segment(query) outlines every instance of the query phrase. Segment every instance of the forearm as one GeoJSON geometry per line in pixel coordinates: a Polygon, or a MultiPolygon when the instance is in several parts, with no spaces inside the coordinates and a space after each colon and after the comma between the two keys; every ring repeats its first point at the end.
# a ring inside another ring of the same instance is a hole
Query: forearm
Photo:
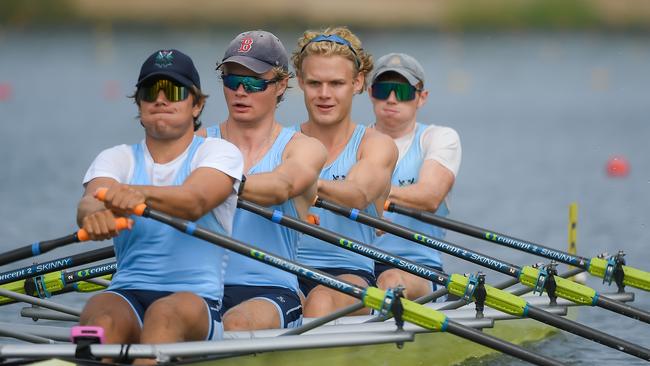
{"type": "Polygon", "coordinates": [[[408,207],[431,212],[435,212],[444,199],[445,195],[429,187],[425,187],[421,184],[413,184],[405,187],[393,186],[392,185],[388,198],[391,202],[408,207]]]}
{"type": "Polygon", "coordinates": [[[323,199],[335,202],[339,204],[358,209],[364,209],[373,202],[374,197],[369,197],[358,185],[353,182],[342,180],[344,181],[318,180],[318,196],[323,199]]]}
{"type": "Polygon", "coordinates": [[[170,215],[189,220],[196,221],[212,209],[204,197],[180,186],[166,186],[162,187],[152,186],[133,186],[131,187],[141,192],[145,197],[145,204],[150,208],[164,212],[170,215]]]}
{"type": "Polygon", "coordinates": [[[261,173],[247,176],[243,191],[240,197],[246,200],[265,206],[280,204],[293,197],[293,187],[290,181],[271,173],[261,173]]]}

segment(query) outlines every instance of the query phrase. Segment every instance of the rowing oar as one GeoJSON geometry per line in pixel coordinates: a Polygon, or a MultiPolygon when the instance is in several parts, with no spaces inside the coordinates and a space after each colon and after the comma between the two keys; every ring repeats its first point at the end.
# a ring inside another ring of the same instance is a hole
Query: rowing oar
{"type": "MultiPolygon", "coordinates": [[[[177,218],[153,209],[141,204],[133,211],[136,215],[150,218],[175,228],[180,231],[224,248],[310,280],[363,301],[366,306],[382,311],[386,308],[388,299],[386,292],[374,287],[362,288],[331,276],[324,272],[313,269],[263,251],[258,248],[250,246],[228,237],[208,230],[190,221],[177,218]]],[[[404,320],[433,331],[445,331],[458,336],[532,363],[542,365],[562,365],[559,361],[547,357],[530,351],[456,322],[450,319],[444,314],[402,298],[398,298],[402,307],[404,320]]],[[[103,200],[106,190],[101,188],[96,194],[97,199],[103,200]]]]}
{"type": "Polygon", "coordinates": [[[561,297],[578,304],[596,306],[606,309],[631,318],[650,323],[650,313],[604,296],[600,294],[591,288],[557,276],[551,276],[544,268],[535,268],[531,266],[520,267],[439,239],[431,238],[421,233],[362,212],[357,209],[353,209],[318,198],[314,205],[333,212],[350,219],[417,243],[488,268],[518,279],[520,283],[533,288],[538,292],[546,290],[552,302],[557,297],[561,297]]]}
{"type": "MultiPolygon", "coordinates": [[[[470,301],[479,297],[476,291],[478,284],[472,280],[473,276],[468,277],[458,274],[449,275],[445,273],[416,263],[371,246],[356,241],[334,232],[283,214],[281,211],[268,209],[257,204],[239,199],[238,207],[259,215],[269,220],[313,237],[399,269],[446,287],[450,293],[470,301]]],[[[550,313],[528,303],[524,299],[486,284],[483,284],[486,291],[485,304],[499,311],[521,318],[528,317],[615,349],[646,360],[650,360],[650,350],[562,317],[550,313]]]]}
{"type": "MultiPolygon", "coordinates": [[[[0,265],[4,265],[16,261],[36,256],[67,245],[75,243],[87,241],[90,239],[88,234],[85,229],[82,228],[72,234],[58,238],[41,242],[36,242],[32,244],[17,248],[4,253],[0,254],[0,265]]],[[[115,219],[115,225],[117,230],[130,229],[133,222],[123,217],[115,219]]]]}
{"type": "Polygon", "coordinates": [[[624,265],[621,255],[614,255],[607,259],[599,257],[587,258],[575,255],[521,239],[516,238],[496,232],[446,218],[424,211],[406,207],[387,201],[384,207],[387,211],[409,216],[424,222],[439,226],[457,232],[539,256],[547,258],[581,268],[593,275],[602,278],[604,283],[610,284],[614,279],[619,287],[619,292],[623,292],[623,287],[627,285],[650,292],[650,273],[636,268],[624,265]]]}
{"type": "Polygon", "coordinates": [[[114,251],[113,246],[109,246],[98,249],[53,260],[1,273],[0,274],[0,285],[41,275],[51,272],[89,263],[110,258],[114,256],[114,251]]]}
{"type": "MultiPolygon", "coordinates": [[[[109,276],[115,272],[117,266],[115,262],[111,262],[68,271],[56,271],[33,277],[1,285],[0,289],[11,291],[16,293],[29,295],[34,297],[45,298],[56,295],[74,291],[81,292],[88,292],[100,290],[105,287],[85,281],[98,277],[102,277],[109,276]]],[[[16,300],[6,297],[0,296],[0,305],[12,303],[16,300]]]]}

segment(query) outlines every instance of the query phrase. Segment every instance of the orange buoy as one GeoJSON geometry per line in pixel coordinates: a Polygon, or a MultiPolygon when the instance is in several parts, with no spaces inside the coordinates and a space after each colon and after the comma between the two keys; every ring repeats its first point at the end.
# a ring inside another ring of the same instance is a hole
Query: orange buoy
{"type": "Polygon", "coordinates": [[[629,163],[625,157],[621,156],[614,156],[607,160],[606,168],[606,172],[609,177],[619,178],[628,176],[630,171],[630,167],[629,163]]]}

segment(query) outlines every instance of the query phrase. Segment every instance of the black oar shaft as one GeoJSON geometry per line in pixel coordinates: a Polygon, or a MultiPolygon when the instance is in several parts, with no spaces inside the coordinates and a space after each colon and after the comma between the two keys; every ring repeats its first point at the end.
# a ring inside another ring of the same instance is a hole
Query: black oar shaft
{"type": "Polygon", "coordinates": [[[608,298],[604,296],[599,296],[597,300],[595,305],[608,310],[621,314],[625,315],[628,317],[642,321],[646,323],[650,323],[650,314],[647,312],[618,301],[608,298]]]}
{"type": "Polygon", "coordinates": [[[650,362],[650,349],[648,349],[592,328],[584,326],[571,320],[554,315],[534,306],[529,305],[528,310],[528,316],[531,318],[577,335],[617,350],[650,362]]]}
{"type": "MultiPolygon", "coordinates": [[[[238,207],[254,213],[280,224],[335,245],[385,263],[405,270],[415,275],[446,286],[450,275],[437,271],[427,271],[428,268],[400,257],[395,257],[391,254],[365,244],[356,242],[339,234],[318,226],[311,225],[295,218],[285,215],[279,211],[266,208],[257,204],[239,199],[238,207]]],[[[644,348],[587,327],[578,323],[527,305],[528,310],[532,307],[534,316],[528,316],[544,323],[589,339],[623,352],[645,359],[650,355],[650,351],[644,348]],[[542,312],[545,316],[539,316],[542,312]]],[[[506,285],[513,285],[509,281],[506,285]]]]}
{"type": "Polygon", "coordinates": [[[501,352],[507,353],[523,360],[540,365],[553,365],[562,364],[557,361],[552,360],[512,344],[493,337],[489,337],[487,334],[473,328],[461,326],[457,323],[450,321],[447,329],[449,333],[454,334],[461,337],[492,348],[505,350],[501,352]]]}
{"type": "Polygon", "coordinates": [[[347,208],[318,198],[314,206],[320,207],[366,225],[371,226],[384,231],[421,244],[437,250],[468,261],[473,262],[490,269],[515,277],[519,277],[520,271],[520,267],[514,265],[473,251],[438,239],[428,237],[420,233],[407,228],[363,213],[356,209],[347,208]]]}
{"type": "Polygon", "coordinates": [[[0,265],[4,265],[9,263],[41,254],[61,246],[78,242],[79,240],[76,233],[59,238],[35,243],[28,246],[21,247],[4,253],[0,255],[0,265]]]}
{"type": "MultiPolygon", "coordinates": [[[[142,215],[160,221],[188,234],[202,239],[230,250],[310,280],[325,286],[344,293],[361,300],[364,300],[364,289],[333,277],[323,272],[309,268],[288,260],[265,252],[257,248],[247,245],[228,237],[210,231],[188,221],[179,219],[158,211],[145,208],[142,215]]],[[[448,319],[447,328],[448,332],[521,359],[525,361],[540,365],[563,365],[560,362],[517,346],[462,325],[448,319]]]]}
{"type": "Polygon", "coordinates": [[[17,281],[47,273],[72,267],[78,265],[85,264],[113,257],[114,255],[114,250],[112,246],[109,246],[91,251],[37,264],[1,273],[0,274],[0,285],[6,284],[12,282],[17,281]]]}
{"type": "MultiPolygon", "coordinates": [[[[394,223],[363,213],[356,209],[347,208],[337,204],[323,200],[319,198],[314,205],[336,213],[350,219],[381,230],[394,235],[419,243],[448,254],[494,270],[519,279],[523,268],[480,254],[467,249],[460,246],[436,239],[430,238],[423,234],[394,223]]],[[[650,313],[646,311],[626,305],[611,299],[606,299],[603,295],[598,295],[598,301],[592,304],[615,312],[622,315],[650,324],[650,313]]]]}
{"type": "Polygon", "coordinates": [[[151,218],[171,226],[181,231],[245,256],[250,257],[283,270],[306,278],[330,288],[334,289],[361,300],[363,299],[364,289],[352,284],[337,279],[321,271],[305,267],[295,262],[273,255],[253,246],[244,244],[234,239],[208,230],[195,225],[194,223],[171,216],[161,212],[147,208],[142,215],[151,218]]]}
{"type": "Polygon", "coordinates": [[[587,270],[588,268],[589,259],[528,241],[509,236],[504,234],[457,221],[447,218],[441,217],[429,212],[414,209],[390,203],[387,208],[390,211],[413,217],[419,220],[470,236],[489,241],[515,249],[551,259],[587,270]]]}
{"type": "Polygon", "coordinates": [[[556,316],[534,306],[528,306],[528,316],[532,318],[559,328],[601,344],[618,350],[650,362],[650,350],[635,344],[613,336],[595,329],[587,327],[576,327],[574,322],[568,319],[556,316]]]}
{"type": "Polygon", "coordinates": [[[431,268],[417,264],[406,259],[349,238],[324,228],[312,225],[298,219],[285,215],[279,211],[274,211],[254,203],[238,199],[238,207],[259,215],[280,224],[313,237],[365,256],[375,260],[403,270],[417,276],[428,279],[435,283],[446,286],[450,277],[447,274],[431,268]]]}

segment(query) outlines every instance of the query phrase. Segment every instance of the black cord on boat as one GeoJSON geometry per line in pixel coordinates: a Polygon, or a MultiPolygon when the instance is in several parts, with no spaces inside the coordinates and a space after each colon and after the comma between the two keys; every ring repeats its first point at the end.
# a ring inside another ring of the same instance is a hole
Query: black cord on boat
{"type": "Polygon", "coordinates": [[[86,360],[99,360],[92,354],[90,346],[93,344],[97,344],[98,342],[94,340],[90,339],[79,339],[75,341],[76,345],[75,354],[75,359],[86,360]]]}
{"type": "Polygon", "coordinates": [[[555,261],[551,261],[546,267],[547,276],[546,280],[544,284],[544,288],[548,295],[551,307],[557,305],[557,296],[555,292],[557,286],[554,277],[558,275],[557,267],[557,263],[555,261]]]}
{"type": "Polygon", "coordinates": [[[485,288],[485,274],[481,272],[478,272],[477,277],[477,286],[474,291],[475,304],[476,314],[476,319],[482,319],[484,316],[484,309],[485,301],[487,297],[487,292],[485,288]]]}
{"type": "Polygon", "coordinates": [[[117,362],[120,363],[130,363],[129,356],[129,352],[131,345],[132,344],[121,344],[120,347],[120,352],[117,358],[117,362]]]}
{"type": "MultiPolygon", "coordinates": [[[[403,317],[404,309],[401,300],[404,296],[404,287],[399,286],[391,290],[394,294],[391,305],[391,312],[394,318],[397,327],[397,331],[403,331],[404,322],[403,317]]],[[[403,342],[397,342],[396,345],[399,349],[403,348],[403,342]]]]}
{"type": "Polygon", "coordinates": [[[613,276],[618,288],[618,293],[623,293],[625,288],[624,279],[625,274],[622,266],[626,264],[624,257],[625,255],[624,251],[620,250],[615,257],[615,266],[613,276]]]}

